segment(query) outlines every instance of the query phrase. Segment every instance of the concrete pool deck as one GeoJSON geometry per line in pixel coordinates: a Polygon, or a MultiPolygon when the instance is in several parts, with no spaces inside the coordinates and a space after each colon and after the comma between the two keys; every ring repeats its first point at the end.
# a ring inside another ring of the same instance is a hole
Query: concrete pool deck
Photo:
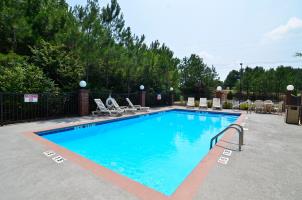
{"type": "MultiPolygon", "coordinates": [[[[226,148],[234,150],[230,157],[227,165],[215,164],[199,188],[193,199],[300,199],[302,195],[302,166],[301,162],[302,156],[302,127],[298,126],[285,124],[283,117],[275,115],[248,113],[245,125],[249,130],[245,132],[245,144],[242,152],[237,152],[238,146],[231,143],[238,143],[238,137],[220,143],[221,148],[226,148]]],[[[101,119],[100,118],[84,117],[81,118],[70,118],[17,124],[0,127],[0,186],[1,198],[6,199],[137,199],[137,197],[111,182],[96,176],[75,163],[67,160],[59,165],[42,153],[51,149],[25,136],[24,132],[60,126],[64,126],[101,119]]]]}

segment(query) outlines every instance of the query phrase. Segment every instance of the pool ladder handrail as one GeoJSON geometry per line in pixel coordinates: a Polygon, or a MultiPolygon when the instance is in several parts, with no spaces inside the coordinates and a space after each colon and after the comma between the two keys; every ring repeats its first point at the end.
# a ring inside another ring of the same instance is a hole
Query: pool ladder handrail
{"type": "Polygon", "coordinates": [[[239,151],[241,151],[241,147],[243,144],[243,138],[244,130],[242,126],[238,124],[231,124],[212,138],[210,142],[210,150],[211,150],[213,146],[213,142],[215,139],[215,145],[218,141],[218,137],[228,130],[232,128],[236,130],[239,135],[239,151]]]}

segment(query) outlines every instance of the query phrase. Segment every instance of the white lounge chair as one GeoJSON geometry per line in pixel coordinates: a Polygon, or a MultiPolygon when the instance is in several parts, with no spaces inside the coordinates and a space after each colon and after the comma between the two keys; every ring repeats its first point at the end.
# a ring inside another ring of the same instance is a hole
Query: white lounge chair
{"type": "Polygon", "coordinates": [[[260,111],[261,112],[265,111],[264,110],[264,102],[261,100],[257,100],[254,102],[255,106],[255,111],[256,113],[260,111]]]}
{"type": "Polygon", "coordinates": [[[193,97],[188,97],[188,100],[186,106],[189,107],[195,107],[195,98],[193,97]]]}
{"type": "Polygon", "coordinates": [[[114,109],[119,111],[122,112],[120,111],[126,112],[135,113],[136,110],[137,112],[137,109],[133,108],[129,108],[126,106],[119,106],[115,99],[113,98],[111,99],[113,106],[114,109]]]}
{"type": "Polygon", "coordinates": [[[283,110],[283,106],[284,102],[282,101],[281,100],[278,104],[274,104],[273,108],[273,112],[274,110],[277,114],[281,114],[282,115],[283,110]]]}
{"type": "Polygon", "coordinates": [[[213,98],[212,107],[214,109],[222,109],[221,103],[220,102],[220,98],[213,98]]]}
{"type": "Polygon", "coordinates": [[[126,100],[128,103],[130,108],[135,109],[138,111],[145,111],[145,112],[149,111],[150,108],[148,107],[143,107],[140,105],[133,105],[133,104],[129,98],[126,98],[126,100]]]}
{"type": "Polygon", "coordinates": [[[122,115],[123,112],[121,112],[117,110],[109,110],[104,104],[101,100],[102,99],[94,99],[94,100],[97,105],[97,107],[96,111],[92,111],[92,115],[102,114],[115,115],[122,115]]]}
{"type": "Polygon", "coordinates": [[[207,110],[208,107],[207,102],[207,98],[200,98],[199,107],[200,108],[206,108],[207,110]]]}
{"type": "Polygon", "coordinates": [[[232,105],[232,109],[240,109],[240,104],[238,100],[233,100],[232,105]]]}

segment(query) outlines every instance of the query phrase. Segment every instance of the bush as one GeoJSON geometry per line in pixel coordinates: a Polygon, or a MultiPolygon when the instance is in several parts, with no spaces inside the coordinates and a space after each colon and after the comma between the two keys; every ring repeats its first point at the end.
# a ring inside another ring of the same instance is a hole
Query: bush
{"type": "Polygon", "coordinates": [[[231,90],[227,95],[227,99],[230,100],[232,100],[234,95],[233,94],[231,90]]]}
{"type": "Polygon", "coordinates": [[[15,54],[11,53],[6,55],[0,55],[0,92],[19,92],[28,93],[49,92],[53,92],[57,91],[54,82],[46,76],[40,68],[32,64],[28,64],[26,57],[19,56],[15,54]]]}
{"type": "Polygon", "coordinates": [[[182,96],[180,96],[180,103],[182,104],[186,103],[184,101],[184,97],[182,96]]]}
{"type": "Polygon", "coordinates": [[[209,109],[210,108],[212,107],[212,101],[207,101],[207,105],[209,109]]]}
{"type": "Polygon", "coordinates": [[[240,110],[248,110],[249,106],[247,103],[244,103],[240,104],[240,110]]]}
{"type": "Polygon", "coordinates": [[[232,105],[233,107],[232,103],[228,102],[224,102],[223,107],[223,109],[232,109],[232,105]]]}

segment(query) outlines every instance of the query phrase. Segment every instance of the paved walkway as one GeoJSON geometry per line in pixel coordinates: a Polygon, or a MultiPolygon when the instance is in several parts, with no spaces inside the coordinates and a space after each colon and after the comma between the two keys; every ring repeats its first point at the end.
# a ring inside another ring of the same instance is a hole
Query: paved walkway
{"type": "MultiPolygon", "coordinates": [[[[302,126],[288,125],[284,123],[283,117],[275,115],[257,114],[249,114],[246,125],[249,130],[245,132],[245,144],[241,153],[236,151],[237,146],[230,143],[237,142],[235,137],[233,141],[227,141],[223,143],[221,148],[229,148],[234,150],[227,165],[217,164],[211,171],[199,189],[195,198],[204,200],[211,199],[276,199],[301,199],[302,193],[302,126]]],[[[113,184],[93,174],[74,163],[66,161],[60,166],[42,154],[48,148],[26,137],[23,133],[29,131],[60,125],[67,125],[94,120],[96,118],[84,117],[82,118],[74,118],[24,123],[0,127],[0,199],[8,200],[13,199],[83,199],[107,199],[136,199],[136,197],[113,184]]]]}
{"type": "MultiPolygon", "coordinates": [[[[207,177],[200,189],[198,194],[195,199],[200,199],[205,200],[209,199],[222,200],[228,199],[261,200],[298,200],[302,199],[302,126],[290,125],[284,123],[284,116],[264,114],[253,114],[247,115],[248,119],[246,125],[249,131],[245,131],[245,144],[242,152],[233,152],[227,165],[218,164],[207,177]]],[[[231,148],[236,149],[236,145],[231,145],[231,148]]],[[[231,144],[225,142],[226,147],[231,144]]],[[[235,137],[233,142],[238,142],[235,137]]]]}

